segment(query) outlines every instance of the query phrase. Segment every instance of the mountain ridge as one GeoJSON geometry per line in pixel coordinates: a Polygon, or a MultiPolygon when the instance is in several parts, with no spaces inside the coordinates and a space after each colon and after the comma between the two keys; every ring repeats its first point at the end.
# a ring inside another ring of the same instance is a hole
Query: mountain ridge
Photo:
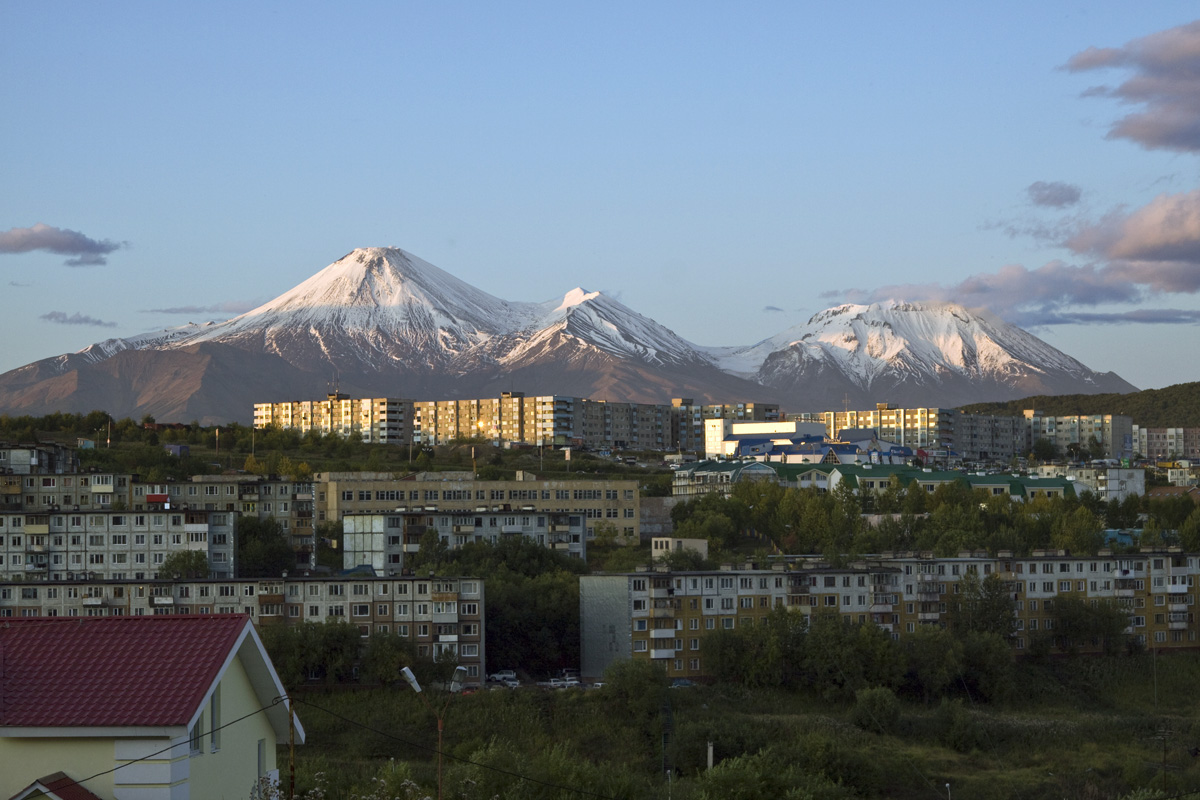
{"type": "Polygon", "coordinates": [[[174,418],[187,412],[203,422],[249,421],[253,403],[320,397],[332,375],[344,390],[370,395],[425,399],[485,397],[502,387],[534,394],[561,394],[629,402],[666,402],[679,395],[707,402],[777,402],[789,410],[814,410],[887,401],[902,405],[955,405],[1042,393],[1127,392],[1136,388],[1111,373],[1099,373],[1015,326],[956,305],[897,301],[867,305],[844,304],[815,314],[810,320],[749,346],[711,347],[696,345],[611,297],[578,286],[546,302],[507,301],[491,295],[399,248],[362,248],[349,253],[267,303],[226,321],[195,324],[95,343],[74,353],[44,359],[0,375],[0,411],[107,411],[120,415],[174,418]]]}

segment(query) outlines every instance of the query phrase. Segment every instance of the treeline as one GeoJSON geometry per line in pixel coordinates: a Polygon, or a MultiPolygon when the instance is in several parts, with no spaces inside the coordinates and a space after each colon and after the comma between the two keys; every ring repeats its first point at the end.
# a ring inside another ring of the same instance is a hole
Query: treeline
{"type": "MultiPolygon", "coordinates": [[[[993,573],[982,580],[970,572],[958,582],[955,593],[947,596],[947,626],[921,626],[897,639],[875,623],[850,621],[836,610],[820,611],[808,617],[778,607],[759,625],[717,630],[706,636],[701,647],[708,673],[719,681],[752,687],[811,691],[830,701],[852,701],[865,690],[880,689],[927,704],[936,700],[960,698],[1003,703],[1013,700],[1017,685],[1012,641],[1015,631],[1014,603],[1002,580],[993,573]]],[[[1113,655],[1137,649],[1125,632],[1129,614],[1112,601],[1091,603],[1071,596],[1046,602],[1050,614],[1043,631],[1024,633],[1024,654],[1034,659],[1086,649],[1113,655]]]]}
{"type": "Polygon", "coordinates": [[[971,404],[960,408],[964,413],[1006,416],[1021,416],[1026,409],[1036,409],[1053,416],[1071,415],[1119,414],[1131,417],[1137,425],[1147,427],[1200,427],[1200,381],[1124,394],[1085,394],[1050,396],[1039,395],[1013,401],[971,404]]]}
{"type": "Polygon", "coordinates": [[[914,482],[906,487],[895,479],[882,493],[858,495],[843,481],[833,492],[782,487],[769,481],[744,481],[734,484],[729,499],[711,493],[677,504],[671,511],[677,537],[707,539],[711,562],[718,562],[744,543],[744,533],[750,531],[760,538],[763,547],[791,554],[822,554],[839,564],[857,555],[897,551],[930,551],[944,558],[966,550],[1009,551],[1022,556],[1036,549],[1064,549],[1076,554],[1094,554],[1105,545],[1104,529],[1140,530],[1135,545],[1179,544],[1189,551],[1200,551],[1200,512],[1190,499],[1182,497],[1151,501],[1139,496],[1105,502],[1093,494],[1021,501],[1006,495],[993,495],[957,482],[943,484],[930,493],[914,482]]]}

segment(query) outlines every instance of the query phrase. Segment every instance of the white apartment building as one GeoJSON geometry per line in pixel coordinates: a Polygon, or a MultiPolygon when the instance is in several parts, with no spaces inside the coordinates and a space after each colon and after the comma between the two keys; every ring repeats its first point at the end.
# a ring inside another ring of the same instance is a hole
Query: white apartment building
{"type": "Polygon", "coordinates": [[[183,551],[200,551],[207,557],[212,575],[229,577],[235,573],[236,537],[236,515],[219,512],[193,511],[69,511],[54,510],[45,512],[0,512],[0,581],[55,581],[84,579],[113,580],[144,580],[155,576],[168,554],[183,551]]]}
{"type": "Polygon", "coordinates": [[[471,510],[436,510],[436,506],[380,514],[351,514],[343,516],[343,567],[348,570],[367,565],[382,575],[399,575],[406,569],[406,559],[418,551],[422,540],[430,530],[435,532],[448,549],[457,549],[474,542],[496,543],[504,538],[519,536],[543,546],[576,558],[586,558],[587,536],[586,517],[565,512],[536,512],[528,510],[503,510],[482,505],[471,510]]]}

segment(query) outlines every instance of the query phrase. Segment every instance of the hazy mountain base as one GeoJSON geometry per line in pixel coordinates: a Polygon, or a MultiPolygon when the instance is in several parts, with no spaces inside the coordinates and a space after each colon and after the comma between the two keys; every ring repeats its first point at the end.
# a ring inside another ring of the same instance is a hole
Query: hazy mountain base
{"type": "MultiPolygon", "coordinates": [[[[1200,677],[1200,659],[1194,653],[1160,657],[1145,654],[1115,658],[1071,659],[1018,665],[1020,697],[1004,708],[982,705],[965,697],[930,705],[901,702],[892,734],[871,733],[855,725],[855,705],[825,702],[809,691],[753,690],[729,684],[673,690],[642,661],[615,670],[605,688],[583,691],[497,690],[451,699],[445,719],[445,797],[464,798],[663,797],[667,792],[663,763],[671,765],[673,798],[925,798],[944,795],[947,782],[954,797],[1036,799],[1150,797],[1200,789],[1200,767],[1191,752],[1200,742],[1192,688],[1200,677]],[[669,705],[673,728],[664,756],[663,731],[669,705]],[[705,771],[707,742],[713,742],[715,769],[705,771]]],[[[298,712],[308,731],[308,745],[297,749],[298,791],[307,791],[321,772],[330,798],[373,792],[382,777],[387,797],[432,795],[436,790],[436,720],[406,687],[299,696],[298,712]]]]}

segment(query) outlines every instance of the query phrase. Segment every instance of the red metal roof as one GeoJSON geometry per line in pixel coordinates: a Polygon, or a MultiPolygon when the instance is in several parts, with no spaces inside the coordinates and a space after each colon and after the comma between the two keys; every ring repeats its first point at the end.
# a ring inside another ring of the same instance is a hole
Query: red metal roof
{"type": "Polygon", "coordinates": [[[39,798],[43,796],[57,800],[102,800],[99,796],[93,793],[62,772],[58,772],[40,779],[13,797],[22,798],[32,796],[36,791],[39,798]]]}
{"type": "Polygon", "coordinates": [[[163,726],[188,724],[242,632],[251,622],[243,615],[154,615],[123,617],[47,617],[8,619],[0,623],[0,726],[59,727],[163,726]]]}

